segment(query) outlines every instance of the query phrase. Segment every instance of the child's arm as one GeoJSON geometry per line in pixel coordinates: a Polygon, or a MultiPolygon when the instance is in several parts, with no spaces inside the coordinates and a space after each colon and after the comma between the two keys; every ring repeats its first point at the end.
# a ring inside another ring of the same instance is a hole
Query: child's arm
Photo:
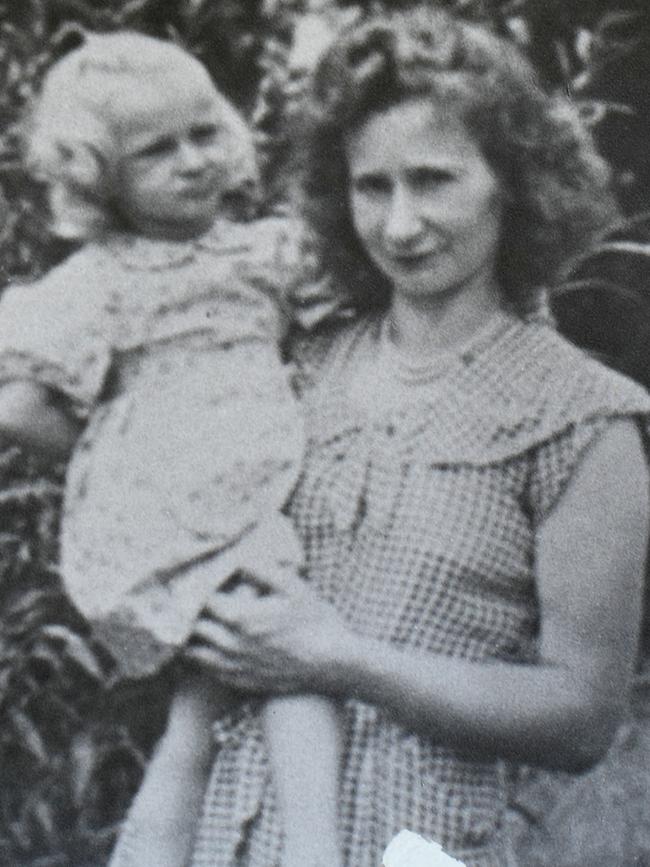
{"type": "Polygon", "coordinates": [[[50,388],[28,380],[14,380],[0,385],[0,446],[15,444],[28,448],[48,460],[54,461],[66,458],[74,446],[81,429],[81,424],[71,414],[67,413],[50,388]]]}
{"type": "Polygon", "coordinates": [[[120,273],[107,267],[114,262],[96,245],[88,244],[35,282],[11,286],[3,290],[0,301],[0,446],[12,443],[25,446],[51,462],[68,456],[83,425],[81,417],[92,411],[102,390],[112,359],[111,335],[115,332],[114,319],[116,315],[104,302],[108,288],[118,285],[120,273]]]}
{"type": "Polygon", "coordinates": [[[339,867],[342,863],[338,829],[339,771],[341,759],[341,738],[339,712],[330,700],[315,695],[280,696],[269,700],[263,711],[263,724],[270,755],[274,783],[276,789],[285,836],[285,842],[282,867],[339,867]]]}

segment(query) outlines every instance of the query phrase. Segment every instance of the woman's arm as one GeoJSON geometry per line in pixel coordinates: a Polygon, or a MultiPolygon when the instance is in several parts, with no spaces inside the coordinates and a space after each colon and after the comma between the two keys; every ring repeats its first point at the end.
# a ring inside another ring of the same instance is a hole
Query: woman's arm
{"type": "Polygon", "coordinates": [[[305,586],[289,591],[286,586],[244,610],[216,594],[210,605],[213,621],[201,621],[198,634],[211,645],[210,658],[222,677],[241,689],[302,690],[356,698],[382,707],[406,727],[475,758],[503,757],[547,767],[579,771],[596,761],[607,748],[626,704],[637,650],[648,525],[648,473],[638,433],[630,422],[615,422],[588,451],[557,506],[539,532],[536,569],[541,621],[539,664],[527,665],[498,661],[476,662],[411,651],[352,633],[332,609],[305,586]]]}
{"type": "Polygon", "coordinates": [[[47,460],[55,461],[67,458],[76,442],[82,426],[71,414],[67,413],[52,391],[48,388],[35,382],[26,380],[14,380],[0,386],[0,445],[16,444],[33,451],[47,460]]]}

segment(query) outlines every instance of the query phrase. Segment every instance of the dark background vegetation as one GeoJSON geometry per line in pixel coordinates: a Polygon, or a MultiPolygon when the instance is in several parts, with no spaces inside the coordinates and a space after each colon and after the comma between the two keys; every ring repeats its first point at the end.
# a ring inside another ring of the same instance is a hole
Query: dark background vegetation
{"type": "MultiPolygon", "coordinates": [[[[97,867],[105,863],[118,824],[139,781],[147,754],[164,718],[164,689],[154,682],[116,689],[111,682],[111,665],[61,591],[57,565],[57,529],[63,468],[45,475],[30,456],[12,448],[0,454],[0,864],[14,867],[97,867]]],[[[610,164],[625,220],[555,289],[553,305],[565,331],[615,365],[650,386],[650,307],[647,299],[650,223],[645,213],[650,191],[650,8],[643,0],[446,0],[464,15],[486,18],[525,47],[548,88],[563,90],[580,103],[610,164]]],[[[282,114],[287,54],[296,20],[312,10],[307,0],[0,0],[0,285],[34,278],[67,254],[70,249],[50,237],[42,190],[24,175],[20,157],[20,120],[48,64],[74,44],[80,29],[102,30],[129,27],[180,40],[205,62],[220,87],[239,105],[256,127],[266,182],[266,207],[271,207],[282,194],[282,114]]],[[[650,867],[650,709],[641,668],[636,694],[634,722],[625,727],[605,764],[576,780],[530,771],[512,785],[511,827],[524,867],[650,867]]],[[[320,0],[328,13],[359,4],[320,0]]]]}

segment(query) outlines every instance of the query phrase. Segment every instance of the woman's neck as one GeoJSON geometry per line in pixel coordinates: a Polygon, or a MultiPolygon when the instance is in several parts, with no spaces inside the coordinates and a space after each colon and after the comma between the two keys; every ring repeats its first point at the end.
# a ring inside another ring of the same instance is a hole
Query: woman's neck
{"type": "Polygon", "coordinates": [[[392,340],[397,348],[416,359],[424,360],[437,354],[450,352],[466,343],[493,316],[503,308],[502,297],[496,284],[490,284],[470,292],[421,298],[394,293],[388,313],[392,340]]]}

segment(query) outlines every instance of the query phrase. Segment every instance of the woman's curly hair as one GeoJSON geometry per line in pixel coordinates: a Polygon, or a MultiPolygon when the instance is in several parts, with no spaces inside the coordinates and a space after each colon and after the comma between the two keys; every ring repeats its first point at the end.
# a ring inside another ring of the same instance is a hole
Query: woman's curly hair
{"type": "Polygon", "coordinates": [[[302,208],[316,235],[323,264],[358,310],[387,304],[391,290],[387,280],[372,266],[355,234],[348,202],[349,184],[345,152],[345,136],[371,114],[412,98],[424,97],[458,112],[500,181],[504,212],[498,275],[506,299],[522,315],[537,309],[542,287],[550,283],[564,263],[579,253],[616,217],[616,206],[609,189],[609,171],[595,150],[575,108],[566,101],[544,93],[533,70],[516,46],[482,25],[461,20],[423,3],[402,11],[372,14],[342,33],[317,66],[306,101],[301,146],[302,208]]]}

